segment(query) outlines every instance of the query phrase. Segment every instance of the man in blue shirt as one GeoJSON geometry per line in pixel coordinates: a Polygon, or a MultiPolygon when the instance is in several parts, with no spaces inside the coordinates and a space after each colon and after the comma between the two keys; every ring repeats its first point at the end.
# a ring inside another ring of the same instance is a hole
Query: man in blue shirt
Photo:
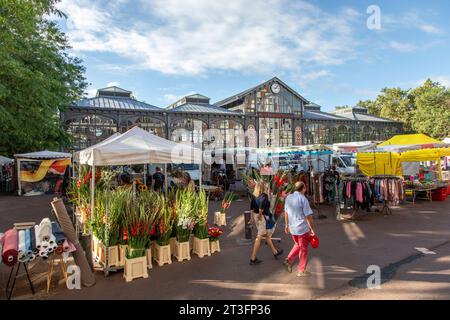
{"type": "Polygon", "coordinates": [[[284,264],[288,272],[292,272],[292,266],[297,256],[299,257],[298,271],[297,276],[302,277],[308,275],[306,271],[309,237],[315,235],[315,234],[312,216],[313,212],[306,197],[305,198],[306,187],[303,182],[297,182],[295,185],[295,191],[286,198],[285,203],[285,230],[286,234],[291,234],[294,241],[294,245],[284,264]]]}

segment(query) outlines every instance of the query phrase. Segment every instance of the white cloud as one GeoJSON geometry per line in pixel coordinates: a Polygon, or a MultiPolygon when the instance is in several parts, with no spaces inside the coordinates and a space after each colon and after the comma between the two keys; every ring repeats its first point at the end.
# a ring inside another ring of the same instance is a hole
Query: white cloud
{"type": "Polygon", "coordinates": [[[389,43],[389,47],[397,51],[404,52],[412,52],[416,50],[418,48],[414,45],[409,43],[400,42],[396,41],[390,41],[389,43]]]}
{"type": "Polygon", "coordinates": [[[389,29],[416,29],[426,33],[435,35],[444,34],[445,32],[438,27],[432,24],[425,21],[416,10],[410,10],[400,15],[384,14],[382,10],[382,29],[386,28],[389,29]]]}
{"type": "Polygon", "coordinates": [[[300,71],[306,66],[310,69],[316,67],[320,71],[324,66],[340,64],[352,59],[357,43],[353,37],[354,25],[360,17],[359,13],[351,8],[345,8],[337,13],[330,14],[311,4],[301,1],[291,3],[284,0],[255,1],[249,0],[210,1],[206,0],[158,0],[140,1],[133,4],[139,6],[139,14],[148,18],[132,24],[133,19],[118,19],[117,15],[124,15],[123,6],[108,7],[100,0],[89,2],[85,0],[63,0],[61,6],[69,17],[66,27],[70,41],[75,51],[80,52],[90,51],[112,53],[131,60],[142,68],[158,71],[167,74],[202,75],[217,71],[266,72],[286,70],[300,71]]]}
{"type": "Polygon", "coordinates": [[[163,98],[165,103],[170,104],[176,102],[182,98],[189,95],[195,94],[197,92],[192,91],[182,95],[178,95],[169,93],[168,94],[164,94],[163,98]]]}
{"type": "Polygon", "coordinates": [[[107,83],[107,87],[118,86],[120,86],[120,83],[115,81],[107,83]]]}
{"type": "Polygon", "coordinates": [[[424,83],[427,79],[431,79],[434,82],[438,82],[442,85],[448,88],[450,88],[450,75],[431,75],[426,78],[424,78],[415,82],[414,85],[416,86],[420,86],[424,84],[424,83]]]}
{"type": "Polygon", "coordinates": [[[87,89],[85,93],[86,93],[87,97],[92,97],[96,96],[97,92],[97,89],[95,88],[90,88],[92,89],[87,89]]]}

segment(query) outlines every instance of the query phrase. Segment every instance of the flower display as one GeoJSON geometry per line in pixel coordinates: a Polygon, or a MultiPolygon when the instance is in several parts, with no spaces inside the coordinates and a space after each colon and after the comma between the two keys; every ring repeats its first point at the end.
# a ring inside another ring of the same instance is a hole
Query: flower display
{"type": "Polygon", "coordinates": [[[229,209],[232,202],[236,200],[237,200],[237,196],[232,192],[227,192],[225,195],[223,200],[222,200],[220,212],[223,214],[225,214],[228,209],[229,209]]]}
{"type": "Polygon", "coordinates": [[[223,232],[223,230],[217,227],[210,227],[208,230],[208,235],[211,241],[217,241],[219,237],[223,232]]]}
{"type": "Polygon", "coordinates": [[[178,242],[184,242],[188,241],[191,233],[195,225],[196,220],[194,219],[196,218],[199,206],[198,196],[196,192],[188,188],[177,190],[176,198],[177,212],[176,236],[178,242]]]}

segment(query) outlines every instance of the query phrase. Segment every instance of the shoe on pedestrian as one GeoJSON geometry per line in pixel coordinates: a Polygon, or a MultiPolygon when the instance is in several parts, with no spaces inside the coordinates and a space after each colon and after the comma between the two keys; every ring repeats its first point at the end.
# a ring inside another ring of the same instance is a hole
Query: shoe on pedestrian
{"type": "Polygon", "coordinates": [[[277,259],[279,255],[280,256],[282,253],[283,255],[284,250],[282,249],[278,249],[276,254],[274,254],[274,258],[277,259]]]}
{"type": "Polygon", "coordinates": [[[299,272],[297,273],[297,277],[306,277],[311,275],[310,272],[306,271],[302,271],[304,272],[299,272]]]}
{"type": "Polygon", "coordinates": [[[289,260],[286,259],[283,263],[287,271],[287,272],[292,273],[292,265],[289,261],[289,260]]]}
{"type": "Polygon", "coordinates": [[[250,265],[256,265],[261,263],[262,261],[257,258],[254,259],[256,260],[250,260],[250,265]]]}

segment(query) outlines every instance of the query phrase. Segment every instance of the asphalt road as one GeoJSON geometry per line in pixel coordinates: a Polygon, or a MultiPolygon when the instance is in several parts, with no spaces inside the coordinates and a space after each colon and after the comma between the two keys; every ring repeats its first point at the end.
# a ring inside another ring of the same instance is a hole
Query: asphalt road
{"type": "MultiPolygon", "coordinates": [[[[308,269],[312,274],[307,278],[297,278],[294,273],[286,273],[281,262],[291,247],[292,241],[284,232],[281,223],[277,228],[275,236],[280,236],[283,240],[275,245],[284,249],[285,253],[281,259],[275,260],[266,246],[262,246],[258,256],[264,262],[256,266],[248,265],[252,246],[243,241],[244,233],[242,212],[248,208],[248,201],[244,197],[241,201],[233,203],[229,213],[228,224],[221,239],[222,252],[201,259],[194,255],[190,261],[176,262],[162,267],[154,266],[147,279],[139,279],[129,283],[124,282],[121,271],[106,277],[100,272],[96,273],[97,285],[79,290],[69,290],[60,282],[54,281],[50,294],[44,293],[47,264],[41,261],[32,268],[32,278],[39,292],[33,297],[22,278],[14,295],[15,299],[425,299],[450,299],[450,198],[445,202],[420,202],[415,205],[407,204],[393,209],[393,215],[385,216],[375,212],[362,215],[357,221],[336,221],[332,206],[320,206],[321,213],[327,215],[328,219],[316,220],[318,233],[321,243],[320,248],[310,251],[308,269]],[[381,289],[367,290],[367,268],[371,265],[379,266],[381,273],[381,289]],[[436,254],[423,254],[415,248],[425,248],[436,254]]],[[[37,221],[50,214],[50,197],[21,198],[0,196],[0,229],[4,230],[17,221],[37,221]]],[[[1,270],[0,286],[5,286],[9,269],[2,265],[1,270]]],[[[220,204],[212,201],[209,220],[213,220],[212,214],[220,204]]]]}

